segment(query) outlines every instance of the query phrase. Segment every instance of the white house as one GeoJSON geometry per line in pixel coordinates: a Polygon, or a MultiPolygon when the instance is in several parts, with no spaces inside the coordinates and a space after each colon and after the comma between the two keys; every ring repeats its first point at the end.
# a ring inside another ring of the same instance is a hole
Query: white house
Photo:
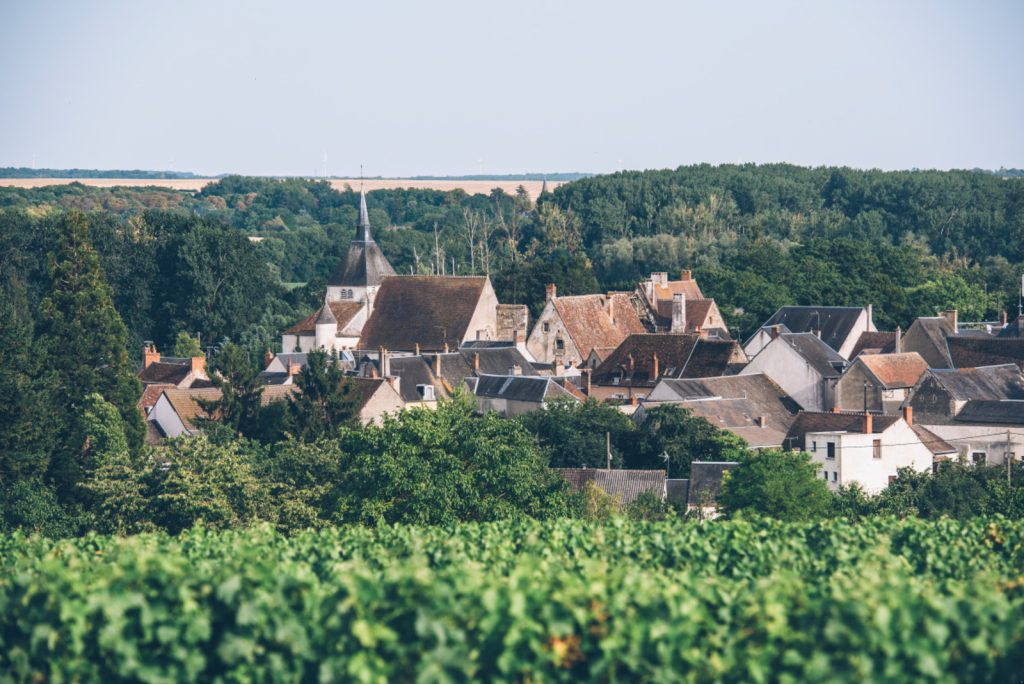
{"type": "Polygon", "coordinates": [[[768,376],[806,411],[822,411],[832,409],[834,384],[845,370],[847,361],[813,333],[783,333],[773,330],[771,339],[750,362],[740,372],[740,376],[762,373],[768,376]]]}

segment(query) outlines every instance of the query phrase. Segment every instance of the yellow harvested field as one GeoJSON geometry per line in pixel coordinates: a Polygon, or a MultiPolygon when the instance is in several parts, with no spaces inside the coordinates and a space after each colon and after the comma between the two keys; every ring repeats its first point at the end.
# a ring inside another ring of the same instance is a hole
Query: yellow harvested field
{"type": "MultiPolygon", "coordinates": [[[[357,179],[330,179],[331,186],[341,190],[348,185],[357,190],[361,184],[368,191],[380,189],[405,188],[433,189],[446,191],[460,189],[470,194],[489,194],[493,188],[500,188],[511,195],[521,184],[534,200],[539,193],[542,185],[542,181],[430,180],[393,179],[368,179],[361,181],[357,179]]],[[[217,179],[117,179],[113,178],[83,179],[36,178],[20,179],[10,179],[0,178],[0,186],[29,188],[78,182],[84,185],[103,188],[114,187],[161,187],[179,190],[198,190],[217,179]]],[[[561,182],[549,181],[548,186],[551,191],[558,186],[561,182]]]]}

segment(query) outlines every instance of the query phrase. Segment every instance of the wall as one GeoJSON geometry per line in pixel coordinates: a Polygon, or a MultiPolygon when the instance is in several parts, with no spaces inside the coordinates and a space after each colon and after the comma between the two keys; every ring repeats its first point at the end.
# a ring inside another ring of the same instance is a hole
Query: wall
{"type": "Polygon", "coordinates": [[[948,423],[958,407],[946,390],[939,385],[932,376],[926,374],[921,382],[914,390],[910,399],[909,404],[913,409],[916,422],[922,425],[948,423]]]}
{"type": "Polygon", "coordinates": [[[527,349],[539,363],[552,363],[554,359],[555,342],[559,337],[563,340],[565,345],[562,357],[566,364],[577,364],[582,363],[583,359],[564,326],[551,301],[549,301],[534,327],[527,341],[527,349]],[[544,330],[545,323],[549,325],[549,331],[544,330]]]}
{"type": "Polygon", "coordinates": [[[895,477],[899,468],[910,467],[920,472],[931,472],[933,464],[933,454],[920,440],[909,425],[901,419],[882,433],[871,434],[826,432],[822,433],[808,433],[805,437],[805,450],[809,452],[813,461],[819,464],[829,473],[828,484],[831,490],[856,482],[869,494],[879,493],[888,485],[890,477],[895,477]],[[835,461],[827,460],[827,444],[830,440],[837,444],[835,461]],[[873,440],[882,440],[881,459],[874,459],[873,440]],[[811,446],[816,440],[818,449],[812,453],[811,446]],[[838,479],[833,480],[832,472],[838,472],[838,479]]]}
{"type": "Polygon", "coordinates": [[[384,381],[360,411],[360,419],[364,425],[372,423],[380,425],[385,415],[396,413],[404,408],[404,404],[398,392],[388,383],[384,381]]]}
{"type": "Polygon", "coordinates": [[[484,340],[495,339],[497,328],[497,309],[499,302],[488,278],[485,284],[470,322],[461,343],[480,339],[484,340]]]}
{"type": "Polygon", "coordinates": [[[176,412],[171,405],[166,396],[161,395],[149,413],[147,420],[157,423],[160,427],[167,437],[174,438],[186,433],[187,429],[176,412]]]}
{"type": "Polygon", "coordinates": [[[838,381],[835,394],[838,406],[844,410],[853,411],[864,411],[864,381],[870,382],[872,386],[867,389],[867,409],[873,412],[879,412],[883,410],[882,394],[881,389],[877,387],[877,382],[866,370],[861,363],[855,362],[838,381]]]}
{"type": "Polygon", "coordinates": [[[763,349],[739,374],[746,375],[757,373],[764,373],[778,385],[806,411],[826,411],[831,409],[829,400],[830,392],[826,383],[816,370],[812,367],[794,350],[783,340],[777,339],[763,349]]]}
{"type": "Polygon", "coordinates": [[[934,425],[921,423],[916,421],[958,449],[960,453],[949,456],[953,460],[963,458],[966,463],[973,463],[973,454],[981,452],[986,453],[985,464],[990,465],[1005,465],[1005,452],[1009,451],[1014,454],[1015,459],[1020,460],[1024,455],[1024,428],[1018,427],[1009,428],[990,425],[973,425],[965,424],[943,425],[938,424],[934,425]],[[1009,449],[1007,449],[1007,430],[1009,434],[1009,449]]]}

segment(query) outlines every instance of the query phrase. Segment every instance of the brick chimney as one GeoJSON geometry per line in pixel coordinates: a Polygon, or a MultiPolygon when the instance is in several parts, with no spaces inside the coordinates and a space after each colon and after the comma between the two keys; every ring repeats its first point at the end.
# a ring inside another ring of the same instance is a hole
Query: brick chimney
{"type": "Polygon", "coordinates": [[[958,310],[954,308],[945,311],[941,314],[946,320],[952,330],[953,334],[958,334],[958,310]]]}
{"type": "Polygon", "coordinates": [[[657,380],[660,376],[659,359],[657,353],[653,353],[652,358],[652,379],[657,380]]]}
{"type": "Polygon", "coordinates": [[[144,368],[148,368],[153,363],[160,362],[161,356],[153,342],[146,342],[144,345],[144,368]]]}
{"type": "Polygon", "coordinates": [[[682,293],[674,293],[672,297],[672,314],[670,332],[675,333],[681,333],[685,332],[686,318],[686,306],[685,295],[682,293]]]}
{"type": "Polygon", "coordinates": [[[560,377],[565,375],[565,367],[564,358],[560,355],[554,357],[552,368],[552,372],[555,377],[560,377]]]}
{"type": "Polygon", "coordinates": [[[549,301],[557,297],[557,286],[553,283],[551,283],[546,286],[546,301],[549,301]]]}
{"type": "Polygon", "coordinates": [[[509,375],[514,376],[522,376],[522,368],[517,362],[510,367],[509,371],[509,375]]]}
{"type": "Polygon", "coordinates": [[[294,376],[298,374],[301,370],[301,365],[294,361],[288,361],[287,372],[289,377],[294,376]]]}
{"type": "Polygon", "coordinates": [[[902,414],[905,421],[909,426],[913,426],[913,410],[912,406],[908,405],[902,408],[902,414]]]}
{"type": "Polygon", "coordinates": [[[589,397],[591,393],[591,384],[592,370],[589,368],[585,368],[581,370],[581,388],[584,394],[589,397]]]}
{"type": "Polygon", "coordinates": [[[681,275],[681,281],[692,281],[692,274],[691,270],[686,270],[682,270],[681,275]]]}
{"type": "Polygon", "coordinates": [[[837,414],[842,413],[842,409],[838,406],[836,406],[831,409],[831,413],[837,414]]]}
{"type": "Polygon", "coordinates": [[[771,339],[775,339],[779,337],[781,330],[781,325],[773,325],[770,329],[771,339]]]}
{"type": "Polygon", "coordinates": [[[190,362],[192,375],[206,376],[206,362],[207,360],[205,356],[198,356],[196,357],[191,357],[190,362]]]}
{"type": "Polygon", "coordinates": [[[873,434],[873,415],[869,412],[864,413],[863,430],[864,434],[873,434]]]}

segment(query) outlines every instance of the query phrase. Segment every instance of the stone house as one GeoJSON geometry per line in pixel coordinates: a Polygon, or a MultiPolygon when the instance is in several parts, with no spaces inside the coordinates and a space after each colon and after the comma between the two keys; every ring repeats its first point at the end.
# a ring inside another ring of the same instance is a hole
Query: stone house
{"type": "Polygon", "coordinates": [[[917,352],[894,354],[864,354],[857,356],[836,383],[835,390],[836,406],[845,411],[868,411],[892,415],[896,414],[923,373],[928,370],[928,365],[917,352]]]}

